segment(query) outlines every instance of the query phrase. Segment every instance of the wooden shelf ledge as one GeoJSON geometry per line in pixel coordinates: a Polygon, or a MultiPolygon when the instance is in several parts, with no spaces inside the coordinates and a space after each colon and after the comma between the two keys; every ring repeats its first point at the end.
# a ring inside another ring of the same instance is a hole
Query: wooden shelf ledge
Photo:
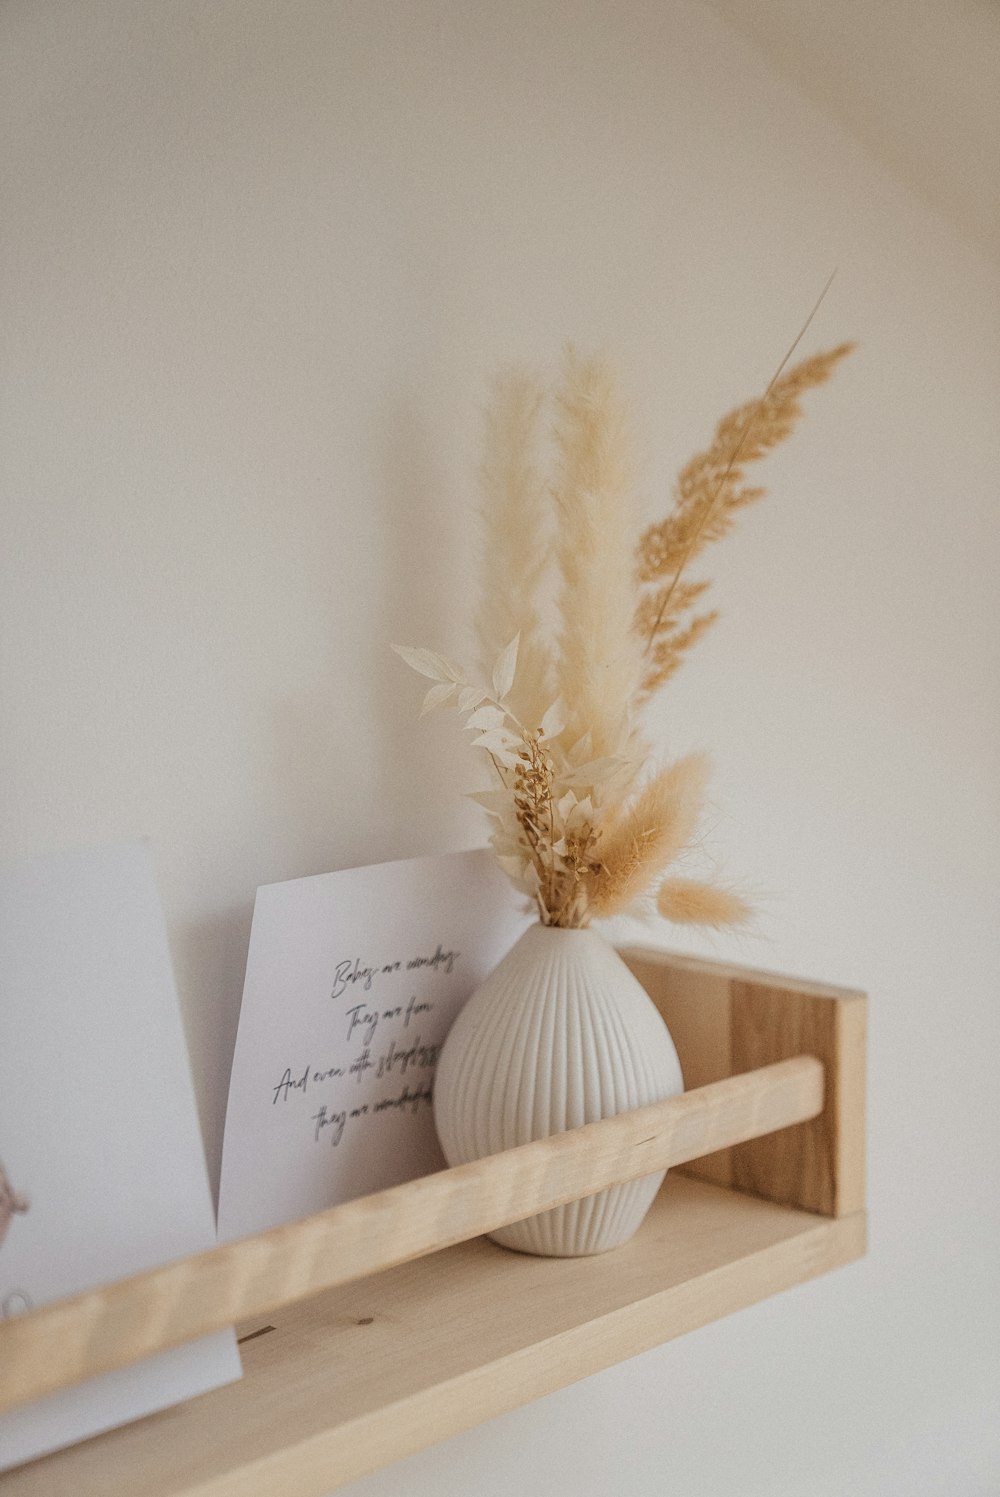
{"type": "Polygon", "coordinates": [[[0,1324],[0,1408],[10,1407],[255,1316],[264,1315],[305,1297],[444,1248],[623,1181],[640,1178],[723,1146],[755,1138],[820,1115],[824,1098],[823,1067],[815,1058],[801,1055],[687,1093],[451,1169],[444,1170],[55,1303],[0,1324]]]}
{"type": "Polygon", "coordinates": [[[541,1259],[515,1254],[478,1239],[326,1293],[241,1327],[244,1380],[7,1474],[3,1497],[272,1497],[276,1492],[316,1497],[444,1438],[862,1255],[865,1242],[864,1215],[829,1220],[678,1175],[670,1177],[635,1240],[609,1254],[578,1260],[541,1259]]]}
{"type": "Polygon", "coordinates": [[[864,1254],[865,997],[857,993],[657,952],[624,953],[671,1028],[689,1090],[683,1096],[385,1191],[0,1324],[0,1408],[9,1407],[234,1322],[242,1322],[243,1380],[5,1474],[2,1497],[315,1497],[470,1426],[864,1254]],[[606,1255],[572,1261],[511,1254],[476,1235],[602,1188],[677,1164],[635,1240],[606,1255]]]}

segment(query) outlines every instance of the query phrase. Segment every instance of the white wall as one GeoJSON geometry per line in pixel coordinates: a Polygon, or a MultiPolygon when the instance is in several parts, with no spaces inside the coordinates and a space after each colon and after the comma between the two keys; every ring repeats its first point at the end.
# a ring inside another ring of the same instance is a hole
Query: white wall
{"type": "Polygon", "coordinates": [[[711,849],[761,894],[758,935],[716,941],[716,953],[871,990],[871,1247],[868,1260],[624,1365],[357,1484],[357,1497],[454,1493],[650,1497],[968,1497],[998,1490],[997,1025],[998,753],[997,272],[704,8],[652,0],[464,5],[452,0],[171,0],[171,4],[9,0],[0,12],[4,376],[0,791],[3,848],[12,855],[108,837],[149,837],[168,911],[211,1158],[216,1160],[252,894],[258,882],[470,843],[478,824],[454,787],[475,780],[449,720],[413,724],[417,687],[386,647],[396,637],[459,650],[470,597],[478,404],[487,374],[511,356],[552,361],[565,337],[618,348],[647,440],[649,515],[663,508],[667,481],[727,407],[765,382],[834,263],[840,274],[808,341],[815,348],[855,334],[863,345],[768,471],[773,494],[709,562],[726,617],[677,681],[657,718],[665,750],[708,744],[716,757],[711,849]]]}

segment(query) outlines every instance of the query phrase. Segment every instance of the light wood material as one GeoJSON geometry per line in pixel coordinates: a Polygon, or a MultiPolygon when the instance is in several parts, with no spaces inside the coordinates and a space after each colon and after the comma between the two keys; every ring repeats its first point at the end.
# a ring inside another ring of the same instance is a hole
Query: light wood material
{"type": "MultiPolygon", "coordinates": [[[[727,975],[705,964],[704,970],[679,967],[660,953],[626,951],[621,954],[654,1001],[666,1021],[679,1056],[686,1089],[695,1088],[724,1079],[732,1074],[731,1053],[731,982],[727,975]]],[[[701,1157],[690,1167],[699,1177],[724,1185],[732,1184],[731,1152],[728,1148],[701,1157]]]]}
{"type": "Polygon", "coordinates": [[[791,1055],[811,1054],[823,1062],[828,1078],[824,1112],[809,1122],[751,1143],[745,1142],[686,1166],[688,1172],[776,1201],[833,1216],[851,1214],[864,1208],[864,1159],[866,998],[854,991],[677,955],[635,949],[622,954],[658,1006],[674,1036],[687,1086],[742,1073],[791,1055]]]}
{"type": "Polygon", "coordinates": [[[461,1241],[624,1180],[638,1178],[742,1139],[752,1138],[816,1116],[823,1107],[823,1070],[815,1060],[805,1057],[781,1062],[600,1122],[374,1194],[305,1219],[69,1299],[0,1324],[0,1408],[9,1407],[252,1316],[267,1315],[277,1307],[461,1241]]]}
{"type": "Polygon", "coordinates": [[[243,1380],[0,1477],[4,1497],[314,1497],[485,1419],[864,1254],[865,1000],[860,994],[665,953],[623,952],[663,1013],[674,1035],[689,1091],[681,1098],[417,1181],[0,1325],[0,1408],[246,1317],[243,1380]],[[717,1184],[672,1174],[636,1239],[606,1256],[572,1261],[521,1257],[473,1235],[682,1160],[717,1184]]]}
{"type": "Polygon", "coordinates": [[[858,1257],[865,1250],[862,1214],[834,1220],[789,1209],[674,1174],[634,1241],[606,1256],[568,1261],[525,1258],[480,1239],[328,1293],[245,1326],[245,1332],[276,1328],[243,1344],[245,1380],[14,1471],[0,1481],[4,1497],[314,1497],[481,1421],[858,1257]]]}
{"type": "Polygon", "coordinates": [[[734,1184],[739,1190],[836,1217],[864,1208],[864,1082],[865,1006],[863,998],[835,1000],[801,992],[794,1004],[789,1003],[787,990],[755,984],[733,983],[732,1055],[734,1071],[748,1071],[786,1055],[811,1054],[824,1061],[828,1091],[823,1112],[813,1119],[758,1140],[739,1144],[731,1149],[734,1184]]]}

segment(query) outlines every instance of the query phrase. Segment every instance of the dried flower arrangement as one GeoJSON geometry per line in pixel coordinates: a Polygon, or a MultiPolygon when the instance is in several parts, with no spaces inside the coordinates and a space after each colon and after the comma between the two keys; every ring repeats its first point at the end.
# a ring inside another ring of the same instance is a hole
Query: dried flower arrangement
{"type": "Polygon", "coordinates": [[[573,929],[650,903],[671,922],[719,926],[745,920],[750,908],[738,894],[717,885],[667,875],[667,870],[694,839],[707,781],[707,759],[698,753],[656,769],[641,724],[641,709],[668,680],[719,615],[695,611],[710,583],[687,580],[687,566],[709,543],[727,535],[739,513],[766,492],[745,482],[745,470],[789,436],[802,412],[801,395],[824,382],[853,345],[845,344],[778,371],[764,394],[721,419],[709,446],[682,468],[667,517],[636,536],[635,492],[626,408],[607,360],[569,352],[552,403],[552,472],[547,479],[542,459],[546,389],[535,377],[518,371],[500,378],[488,419],[483,479],[487,566],[484,594],[476,622],[484,669],[479,679],[430,650],[393,646],[410,667],[432,680],[422,711],[455,704],[493,767],[494,788],[475,796],[492,820],[491,840],[501,869],[535,902],[542,924],[573,929]]]}

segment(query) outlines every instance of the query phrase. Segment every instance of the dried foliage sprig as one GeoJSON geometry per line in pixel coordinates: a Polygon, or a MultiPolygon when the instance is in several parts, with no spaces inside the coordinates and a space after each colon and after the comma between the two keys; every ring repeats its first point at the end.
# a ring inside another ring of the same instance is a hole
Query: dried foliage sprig
{"type": "Polygon", "coordinates": [[[491,765],[494,788],[474,795],[490,817],[491,840],[500,867],[534,901],[543,924],[572,928],[629,910],[652,891],[658,912],[671,921],[713,927],[745,921],[750,907],[732,890],[666,873],[696,837],[708,773],[705,756],[695,754],[656,770],[639,722],[642,705],[663,684],[718,615],[694,610],[710,584],[684,576],[689,561],[730,530],[738,514],[765,492],[745,482],[745,470],[788,436],[800,416],[802,393],[824,381],[853,345],[846,344],[785,370],[787,357],[763,395],[723,417],[708,448],[689,462],[678,477],[671,513],[635,540],[634,493],[627,415],[611,366],[602,358],[582,358],[570,349],[552,404],[552,481],[545,483],[541,455],[545,390],[532,376],[517,372],[499,381],[488,421],[483,480],[486,502],[486,585],[477,623],[484,669],[477,679],[433,651],[393,646],[408,664],[432,681],[421,710],[456,705],[491,765]]]}
{"type": "Polygon", "coordinates": [[[536,727],[524,724],[513,710],[512,701],[520,643],[516,636],[497,659],[489,685],[469,681],[460,668],[431,651],[395,645],[394,650],[414,669],[434,682],[425,696],[424,711],[452,703],[466,716],[465,728],[474,731],[473,746],[487,751],[498,787],[472,796],[490,815],[492,844],[500,867],[518,887],[535,901],[542,924],[580,926],[589,918],[589,888],[600,867],[595,853],[600,831],[594,805],[595,792],[614,783],[620,768],[615,761],[586,759],[587,744],[564,745],[565,725],[561,701],[551,704],[536,727]]]}

